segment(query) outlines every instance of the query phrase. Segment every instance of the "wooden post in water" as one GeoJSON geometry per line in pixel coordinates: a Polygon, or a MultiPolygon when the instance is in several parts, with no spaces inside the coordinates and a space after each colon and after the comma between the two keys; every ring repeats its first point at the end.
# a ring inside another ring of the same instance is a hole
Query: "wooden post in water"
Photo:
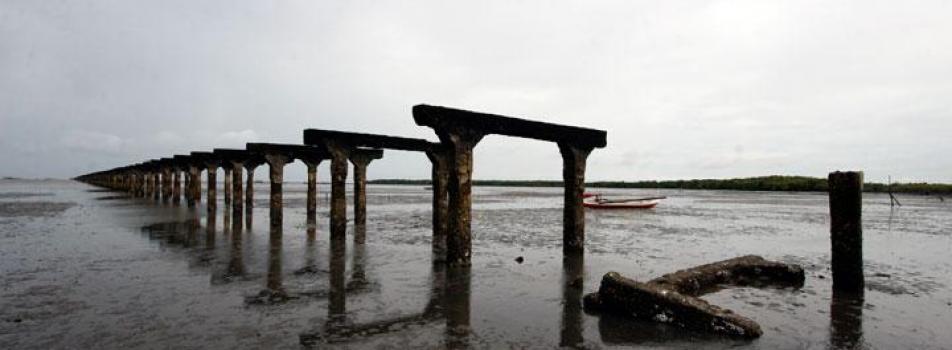
{"type": "Polygon", "coordinates": [[[862,244],[862,224],[861,220],[862,204],[863,172],[833,172],[828,175],[831,227],[833,289],[841,291],[862,292],[864,288],[862,244]]]}

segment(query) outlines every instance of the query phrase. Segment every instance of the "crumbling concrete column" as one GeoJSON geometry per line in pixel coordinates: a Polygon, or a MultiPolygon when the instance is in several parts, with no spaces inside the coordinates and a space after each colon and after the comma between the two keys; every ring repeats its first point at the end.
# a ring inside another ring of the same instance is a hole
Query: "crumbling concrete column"
{"type": "Polygon", "coordinates": [[[436,149],[426,152],[427,156],[430,160],[432,165],[431,176],[431,181],[433,194],[432,201],[432,229],[433,233],[432,242],[432,262],[437,263],[446,261],[446,244],[448,211],[449,154],[443,149],[436,149]]]}
{"type": "Polygon", "coordinates": [[[190,208],[195,206],[201,199],[201,185],[200,170],[196,164],[190,164],[188,170],[190,179],[188,193],[189,191],[188,201],[188,205],[190,208]]]}
{"type": "Polygon", "coordinates": [[[246,179],[245,198],[245,207],[249,211],[248,215],[251,215],[250,211],[254,206],[254,173],[256,169],[260,164],[260,163],[253,161],[248,161],[244,163],[244,167],[247,173],[246,179]]]}
{"type": "Polygon", "coordinates": [[[217,163],[206,163],[207,169],[207,195],[206,193],[207,201],[207,211],[209,215],[213,215],[217,210],[217,163]]]}
{"type": "Polygon", "coordinates": [[[181,193],[182,195],[181,186],[181,178],[182,173],[179,168],[173,168],[173,179],[172,202],[175,204],[179,204],[181,201],[181,193]]]}
{"type": "Polygon", "coordinates": [[[365,235],[366,221],[366,168],[373,159],[367,155],[357,152],[352,152],[349,157],[354,169],[354,187],[353,191],[354,199],[354,215],[355,231],[354,242],[359,244],[364,243],[366,239],[365,235]]]}
{"type": "Polygon", "coordinates": [[[447,262],[452,265],[461,266],[469,266],[471,258],[471,209],[472,205],[471,192],[472,185],[471,180],[473,168],[472,150],[484,135],[478,132],[461,127],[459,128],[447,127],[436,131],[442,142],[449,147],[450,160],[448,192],[448,212],[446,245],[447,249],[447,262]]]}
{"type": "Polygon", "coordinates": [[[347,177],[348,167],[348,158],[350,151],[348,148],[335,142],[329,141],[325,143],[331,158],[331,165],[330,169],[332,182],[331,189],[331,200],[330,229],[332,239],[345,237],[347,224],[345,182],[347,177]]]}
{"type": "Polygon", "coordinates": [[[591,147],[581,147],[564,143],[559,143],[559,148],[563,161],[564,200],[563,217],[563,254],[584,254],[585,220],[585,212],[582,202],[585,189],[585,180],[586,160],[592,149],[591,147]]]}
{"type": "Polygon", "coordinates": [[[223,162],[222,167],[224,171],[224,182],[223,186],[224,192],[224,203],[226,207],[230,207],[232,200],[232,167],[228,166],[227,162],[223,162]]]}
{"type": "Polygon", "coordinates": [[[269,164],[270,172],[270,222],[272,226],[283,224],[283,169],[286,164],[292,161],[291,157],[281,154],[270,153],[265,155],[265,161],[269,164]]]}
{"type": "Polygon", "coordinates": [[[317,175],[316,170],[321,160],[304,160],[304,162],[307,167],[307,190],[306,205],[307,221],[310,223],[316,220],[317,187],[317,175]]]}
{"type": "Polygon", "coordinates": [[[243,206],[242,181],[243,165],[243,161],[231,161],[232,169],[232,202],[233,216],[240,218],[242,214],[243,206]]]}
{"type": "Polygon", "coordinates": [[[161,180],[160,171],[157,170],[152,172],[153,190],[152,196],[154,200],[159,201],[161,200],[161,180]]]}
{"type": "Polygon", "coordinates": [[[167,166],[162,169],[162,201],[168,203],[171,199],[173,191],[172,190],[172,178],[173,170],[171,166],[167,166]]]}
{"type": "Polygon", "coordinates": [[[862,292],[864,288],[862,242],[862,204],[863,172],[833,172],[828,175],[831,227],[832,266],[833,284],[834,289],[847,292],[862,292]]]}

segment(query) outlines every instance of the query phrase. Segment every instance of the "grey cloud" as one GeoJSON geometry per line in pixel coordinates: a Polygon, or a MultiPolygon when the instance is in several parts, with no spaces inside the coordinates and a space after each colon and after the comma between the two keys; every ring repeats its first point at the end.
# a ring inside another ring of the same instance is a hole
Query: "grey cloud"
{"type": "MultiPolygon", "coordinates": [[[[871,180],[902,176],[910,180],[952,182],[948,157],[952,86],[952,22],[947,20],[952,4],[945,1],[923,1],[910,4],[881,1],[706,1],[660,2],[627,1],[550,3],[544,1],[460,3],[379,1],[372,4],[349,2],[162,1],[6,1],[0,3],[0,159],[11,165],[1,175],[67,177],[102,168],[194,150],[238,146],[247,141],[301,142],[301,130],[308,127],[384,133],[435,139],[431,130],[414,126],[409,109],[416,103],[439,104],[609,130],[609,148],[593,152],[587,177],[591,180],[724,177],[782,173],[821,176],[832,169],[863,168],[871,180]]],[[[493,137],[477,147],[475,175],[479,178],[559,178],[561,162],[553,145],[493,137]]],[[[393,152],[370,169],[370,177],[427,177],[426,161],[418,155],[393,152]]]]}

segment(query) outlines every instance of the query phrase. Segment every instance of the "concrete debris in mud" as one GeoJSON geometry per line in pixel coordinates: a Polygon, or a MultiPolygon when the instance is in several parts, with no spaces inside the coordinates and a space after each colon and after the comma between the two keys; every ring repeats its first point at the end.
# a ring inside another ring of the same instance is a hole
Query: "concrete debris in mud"
{"type": "Polygon", "coordinates": [[[604,275],[598,292],[585,295],[584,304],[587,311],[608,312],[633,316],[640,319],[676,325],[683,328],[726,336],[731,338],[752,339],[763,335],[760,326],[752,320],[706,302],[697,296],[715,291],[726,286],[776,286],[801,287],[805,280],[803,269],[799,266],[768,261],[758,256],[749,255],[683,270],[668,274],[645,283],[626,278],[614,271],[604,275]]]}

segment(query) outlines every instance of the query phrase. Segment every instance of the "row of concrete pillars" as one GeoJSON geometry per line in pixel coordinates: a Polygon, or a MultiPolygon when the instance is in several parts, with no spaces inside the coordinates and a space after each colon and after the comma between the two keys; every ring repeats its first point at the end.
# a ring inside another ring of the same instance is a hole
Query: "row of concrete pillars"
{"type": "MultiPolygon", "coordinates": [[[[432,165],[431,173],[433,192],[433,252],[452,265],[470,265],[471,258],[472,234],[471,230],[473,149],[484,136],[493,134],[536,139],[556,143],[563,160],[563,177],[565,186],[563,230],[563,251],[567,256],[584,253],[585,222],[582,201],[587,156],[595,148],[606,147],[606,131],[552,124],[436,106],[418,105],[413,108],[414,121],[419,125],[432,128],[440,139],[439,143],[390,136],[310,129],[304,131],[304,145],[250,144],[243,150],[216,150],[212,152],[198,152],[85,175],[78,179],[106,186],[128,190],[137,195],[176,202],[181,198],[180,175],[185,172],[185,198],[190,207],[201,201],[200,174],[203,169],[207,172],[207,184],[217,184],[216,171],[219,166],[225,170],[225,205],[240,213],[243,206],[252,207],[253,171],[256,166],[267,162],[270,167],[271,191],[271,221],[282,221],[283,166],[297,158],[308,164],[308,216],[316,214],[316,165],[323,160],[330,160],[331,197],[330,206],[330,229],[332,237],[345,235],[347,226],[345,190],[349,162],[354,166],[354,222],[358,227],[366,224],[366,169],[371,161],[382,156],[382,148],[425,153],[432,165]],[[243,190],[241,182],[243,169],[249,172],[247,184],[243,190]],[[240,200],[244,189],[245,203],[240,200]]],[[[216,211],[216,186],[208,186],[206,199],[209,212],[216,211]]],[[[358,235],[355,240],[361,242],[366,238],[358,235]]]]}

